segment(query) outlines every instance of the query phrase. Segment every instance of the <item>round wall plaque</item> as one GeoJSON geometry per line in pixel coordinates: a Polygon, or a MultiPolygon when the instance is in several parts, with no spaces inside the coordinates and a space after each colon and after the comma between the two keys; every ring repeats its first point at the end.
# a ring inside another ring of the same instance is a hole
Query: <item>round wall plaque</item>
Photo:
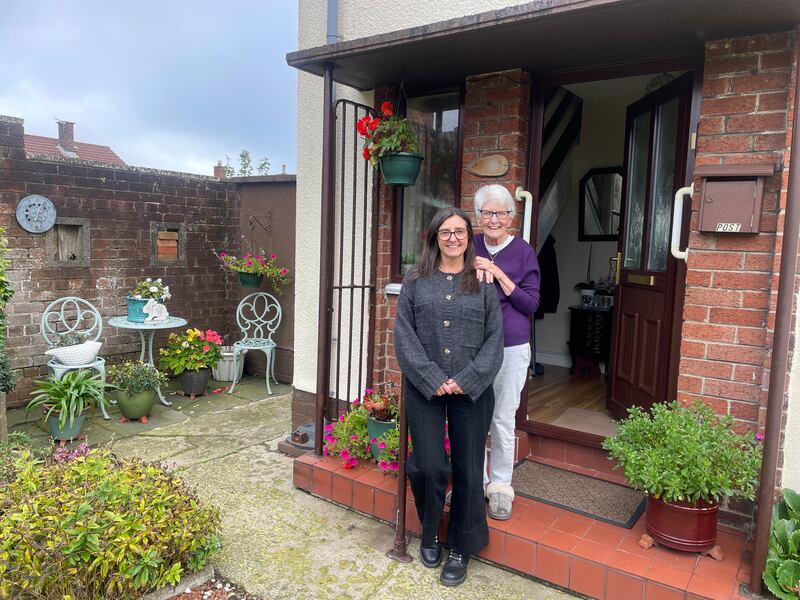
{"type": "Polygon", "coordinates": [[[54,226],[56,219],[56,209],[53,203],[46,197],[39,195],[29,195],[22,199],[17,206],[16,211],[16,218],[21,227],[32,233],[43,233],[49,230],[54,226]]]}

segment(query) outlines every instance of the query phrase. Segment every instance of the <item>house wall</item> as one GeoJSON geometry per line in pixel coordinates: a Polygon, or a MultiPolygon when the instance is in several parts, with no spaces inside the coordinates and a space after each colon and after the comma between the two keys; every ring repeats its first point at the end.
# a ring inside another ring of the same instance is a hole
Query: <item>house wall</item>
{"type": "MultiPolygon", "coordinates": [[[[762,432],[765,420],[784,211],[786,206],[791,131],[788,125],[795,99],[787,92],[794,87],[793,77],[796,54],[795,37],[791,31],[715,41],[707,43],[697,146],[696,165],[770,162],[776,165],[776,174],[766,179],[760,233],[747,235],[702,233],[697,230],[699,194],[694,194],[687,269],[685,306],[683,318],[678,399],[685,402],[700,398],[720,413],[733,415],[741,428],[762,432]]],[[[699,178],[695,178],[695,190],[699,190],[699,178]]]]}
{"type": "MultiPolygon", "coordinates": [[[[167,306],[172,314],[186,318],[191,326],[215,329],[228,336],[236,301],[229,296],[225,273],[218,267],[212,248],[230,247],[238,243],[239,204],[235,185],[205,177],[129,167],[112,168],[78,161],[27,159],[23,147],[23,120],[0,116],[0,226],[6,228],[12,262],[9,277],[16,293],[8,306],[8,350],[18,389],[7,396],[9,407],[25,404],[34,378],[46,375],[46,345],[39,332],[41,315],[48,303],[63,296],[80,296],[96,306],[104,319],[126,313],[126,293],[145,277],[162,278],[173,294],[167,306]],[[62,268],[46,266],[45,235],[25,232],[13,217],[18,201],[28,194],[41,194],[53,200],[60,216],[89,220],[91,259],[85,267],[62,268]],[[151,227],[155,223],[181,223],[185,231],[185,260],[170,266],[150,266],[151,227]]],[[[139,336],[104,326],[101,355],[110,361],[140,350],[139,336]]],[[[168,334],[157,335],[157,344],[168,334]]]]}

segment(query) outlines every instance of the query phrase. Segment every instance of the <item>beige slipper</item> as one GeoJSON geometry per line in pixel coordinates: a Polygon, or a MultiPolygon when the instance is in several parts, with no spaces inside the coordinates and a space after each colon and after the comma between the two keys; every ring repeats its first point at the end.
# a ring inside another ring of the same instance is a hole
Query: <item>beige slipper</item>
{"type": "Polygon", "coordinates": [[[489,484],[486,491],[488,498],[488,513],[489,517],[495,520],[508,520],[512,515],[513,506],[512,506],[515,496],[513,488],[507,484],[493,482],[489,484]]]}

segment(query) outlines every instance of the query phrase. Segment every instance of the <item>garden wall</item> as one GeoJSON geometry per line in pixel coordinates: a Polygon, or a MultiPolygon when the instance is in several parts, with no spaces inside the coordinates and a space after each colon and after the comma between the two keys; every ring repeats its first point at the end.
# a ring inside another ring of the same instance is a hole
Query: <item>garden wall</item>
{"type": "Polygon", "coordinates": [[[40,315],[50,301],[65,296],[79,296],[95,304],[104,319],[102,356],[111,362],[140,349],[139,337],[104,325],[109,318],[126,312],[126,293],[144,277],[162,278],[173,294],[167,306],[172,314],[186,318],[191,326],[215,329],[229,336],[238,299],[238,282],[219,268],[212,249],[239,247],[239,199],[236,184],[207,177],[133,167],[113,168],[81,161],[28,159],[23,148],[23,120],[0,116],[0,227],[6,228],[12,260],[9,276],[16,293],[8,307],[8,351],[18,388],[8,396],[9,407],[24,404],[34,379],[46,374],[46,347],[39,330],[40,315]],[[41,194],[53,201],[58,211],[59,223],[88,232],[86,255],[59,261],[52,234],[30,234],[19,226],[14,216],[18,201],[30,194],[41,194]],[[159,260],[156,240],[158,230],[176,231],[181,253],[176,261],[159,260]]]}

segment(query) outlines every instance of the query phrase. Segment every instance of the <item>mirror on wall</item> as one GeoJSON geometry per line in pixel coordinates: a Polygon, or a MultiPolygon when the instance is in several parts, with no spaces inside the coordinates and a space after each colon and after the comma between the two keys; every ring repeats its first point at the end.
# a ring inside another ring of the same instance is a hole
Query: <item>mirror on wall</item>
{"type": "Polygon", "coordinates": [[[580,181],[579,190],[579,224],[578,241],[615,241],[618,237],[620,222],[620,211],[623,177],[622,167],[591,168],[580,181]]]}

